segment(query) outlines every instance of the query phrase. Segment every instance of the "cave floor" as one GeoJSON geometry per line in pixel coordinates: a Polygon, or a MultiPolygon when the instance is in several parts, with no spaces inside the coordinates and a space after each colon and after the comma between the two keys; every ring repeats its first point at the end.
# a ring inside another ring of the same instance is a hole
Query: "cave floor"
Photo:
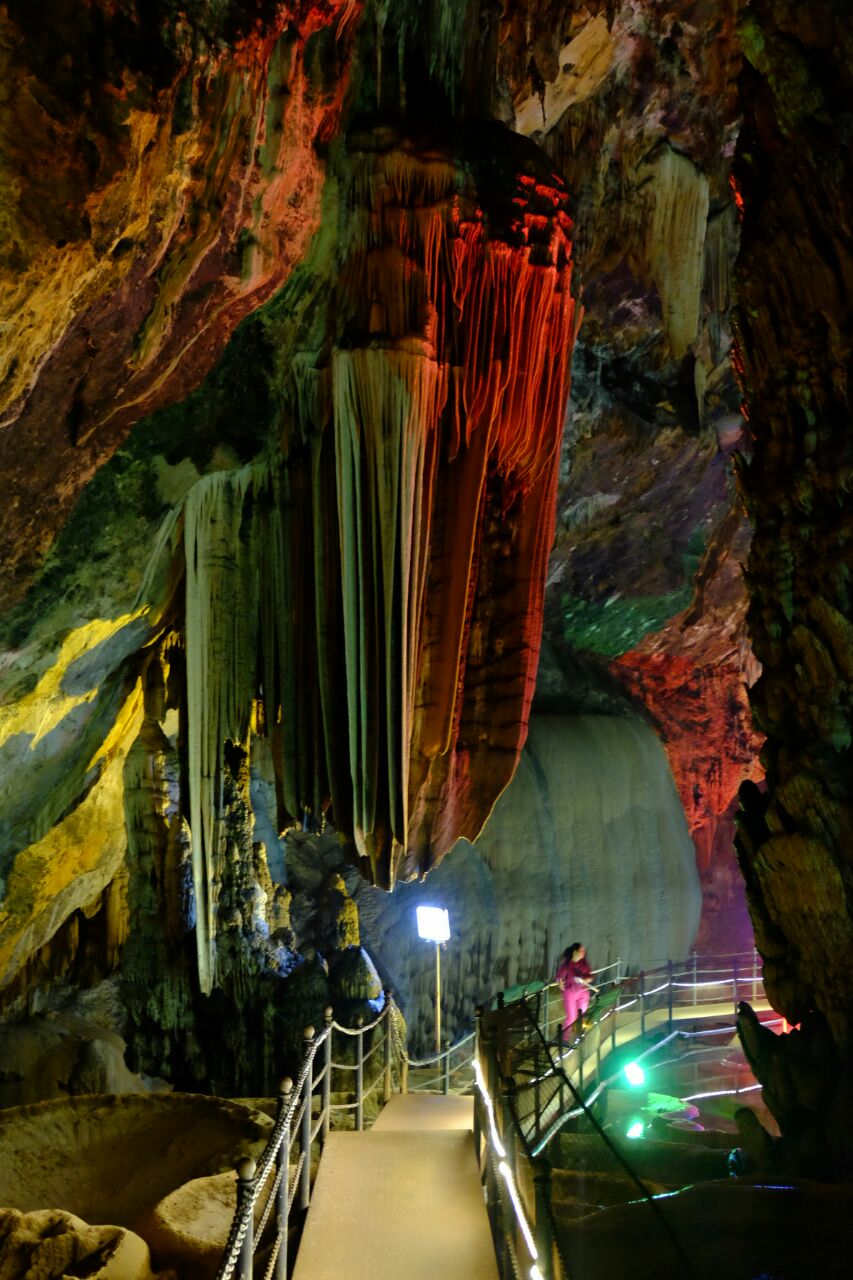
{"type": "Polygon", "coordinates": [[[320,1165],[294,1273],[294,1280],[360,1280],[436,1280],[497,1280],[496,1261],[475,1159],[470,1122],[463,1126],[465,1115],[471,1116],[471,1098],[395,1096],[381,1114],[385,1119],[368,1132],[330,1132],[320,1165]]]}

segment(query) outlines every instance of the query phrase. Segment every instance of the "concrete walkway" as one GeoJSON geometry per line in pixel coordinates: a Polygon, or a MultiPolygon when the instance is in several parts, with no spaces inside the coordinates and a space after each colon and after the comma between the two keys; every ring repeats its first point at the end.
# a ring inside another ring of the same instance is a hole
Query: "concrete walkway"
{"type": "Polygon", "coordinates": [[[327,1136],[292,1280],[450,1280],[498,1280],[496,1261],[478,1174],[471,1132],[472,1098],[396,1094],[380,1114],[373,1129],[367,1132],[332,1132],[327,1136]]]}

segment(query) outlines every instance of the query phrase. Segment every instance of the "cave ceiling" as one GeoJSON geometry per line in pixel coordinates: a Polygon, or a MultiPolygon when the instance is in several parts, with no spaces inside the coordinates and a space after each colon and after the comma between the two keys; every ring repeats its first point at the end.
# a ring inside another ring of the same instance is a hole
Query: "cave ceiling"
{"type": "Polygon", "coordinates": [[[762,774],[744,686],[758,674],[745,632],[748,525],[731,476],[731,454],[750,450],[730,355],[732,275],[741,224],[730,172],[739,123],[735,0],[476,3],[472,0],[159,3],[53,0],[37,8],[13,1],[1,8],[4,99],[0,119],[0,468],[5,491],[0,553],[0,883],[0,982],[10,981],[79,913],[119,897],[128,844],[129,782],[141,742],[178,762],[152,802],[190,848],[202,986],[212,986],[229,802],[255,742],[269,758],[280,828],[329,817],[365,876],[383,886],[429,871],[461,836],[474,838],[512,775],[524,742],[543,634],[548,664],[562,669],[560,709],[642,709],[663,737],[704,871],[730,846],[737,785],[762,774]]]}

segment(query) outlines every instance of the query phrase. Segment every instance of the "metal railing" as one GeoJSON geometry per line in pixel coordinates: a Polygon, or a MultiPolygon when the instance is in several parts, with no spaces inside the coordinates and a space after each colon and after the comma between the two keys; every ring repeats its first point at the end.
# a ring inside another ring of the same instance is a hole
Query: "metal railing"
{"type": "Polygon", "coordinates": [[[389,1101],[396,1083],[400,1092],[470,1092],[474,1081],[472,1058],[474,1031],[434,1056],[419,1060],[408,1057],[402,1016],[388,990],[382,1011],[372,1023],[347,1027],[335,1021],[331,1007],[325,1010],[323,1028],[306,1027],[303,1036],[304,1051],[296,1082],[287,1077],[281,1081],[275,1122],[270,1138],[257,1163],[247,1156],[237,1164],[237,1207],[216,1280],[253,1280],[256,1262],[263,1265],[263,1280],[286,1280],[288,1268],[288,1237],[294,1205],[304,1213],[309,1207],[312,1187],[311,1152],[315,1142],[322,1146],[331,1128],[344,1124],[351,1116],[353,1127],[361,1132],[369,1121],[365,1107],[375,1095],[383,1105],[389,1101]],[[335,1057],[336,1037],[344,1037],[351,1047],[350,1062],[335,1057]],[[349,1095],[349,1100],[339,1100],[341,1094],[349,1095]]]}
{"type": "MultiPolygon", "coordinates": [[[[382,1011],[369,1025],[360,1019],[354,1028],[335,1022],[331,1008],[325,1010],[323,1027],[318,1033],[312,1025],[304,1030],[304,1053],[296,1080],[286,1078],[281,1081],[276,1117],[270,1138],[257,1163],[249,1156],[237,1164],[237,1206],[216,1280],[252,1280],[258,1254],[265,1254],[263,1280],[286,1280],[288,1265],[288,1239],[293,1205],[306,1212],[311,1198],[311,1153],[314,1142],[324,1143],[334,1117],[351,1116],[356,1131],[365,1128],[365,1103],[380,1091],[383,1104],[392,1096],[396,1048],[401,1040],[397,1023],[402,1018],[388,991],[382,1011]],[[336,1035],[351,1046],[350,1061],[334,1059],[336,1035]],[[350,1088],[331,1089],[335,1072],[353,1084],[350,1088]],[[336,1098],[342,1093],[352,1094],[352,1101],[332,1101],[333,1091],[336,1098]],[[298,1156],[292,1161],[292,1147],[298,1146],[298,1156]],[[314,1070],[319,1057],[323,1066],[314,1070]]],[[[401,1067],[398,1051],[396,1066],[399,1075],[401,1067]]]]}
{"type": "Polygon", "coordinates": [[[410,1059],[402,1047],[401,1057],[402,1065],[401,1092],[439,1092],[443,1094],[472,1092],[474,1085],[473,1055],[476,1031],[472,1031],[439,1053],[423,1059],[410,1059]],[[425,1074],[434,1068],[433,1075],[425,1074]]]}
{"type": "Polygon", "coordinates": [[[617,1049],[656,1030],[671,1038],[677,1021],[729,1013],[734,1021],[741,999],[757,1005],[765,999],[763,983],[754,952],[720,959],[691,956],[686,962],[668,962],[655,969],[626,975],[619,961],[591,975],[599,993],[583,1022],[583,1028],[571,1042],[564,1040],[562,995],[554,982],[516,1001],[514,1016],[504,1017],[501,1035],[502,1068],[505,1076],[513,1078],[520,1126],[533,1152],[541,1152],[565,1120],[579,1113],[571,1107],[572,1085],[581,1096],[602,1081],[602,1064],[617,1049]]]}
{"type": "Polygon", "coordinates": [[[580,1116],[617,1076],[603,1077],[602,1064],[614,1049],[659,1028],[665,1033],[659,1041],[637,1055],[637,1061],[656,1052],[677,1037],[703,1034],[673,1030],[679,1017],[704,1017],[736,1007],[741,998],[756,1003],[765,998],[756,953],[705,959],[693,955],[683,963],[670,962],[635,974],[625,974],[620,960],[592,974],[599,996],[577,1038],[572,1044],[563,1043],[563,999],[556,983],[544,984],[507,1004],[499,993],[492,1010],[479,1010],[476,1048],[475,1143],[502,1280],[566,1280],[568,1274],[559,1243],[551,1198],[551,1166],[543,1151],[568,1120],[580,1116]]]}
{"type": "Polygon", "coordinates": [[[382,1011],[371,1023],[347,1027],[335,1021],[331,1008],[325,1011],[323,1028],[305,1027],[303,1057],[296,1080],[282,1079],[273,1131],[257,1163],[248,1156],[237,1165],[237,1207],[216,1280],[253,1280],[256,1263],[263,1268],[263,1280],[287,1280],[288,1238],[294,1205],[304,1214],[311,1201],[311,1151],[315,1143],[323,1144],[333,1124],[350,1120],[357,1131],[366,1127],[365,1105],[375,1095],[387,1104],[397,1081],[400,1092],[473,1093],[476,1150],[502,1280],[563,1280],[567,1273],[558,1245],[550,1191],[551,1166],[542,1152],[566,1121],[580,1114],[615,1077],[602,1075],[602,1064],[614,1049],[659,1027],[667,1034],[638,1057],[654,1053],[675,1037],[673,1026],[680,1012],[701,1009],[704,1016],[723,1004],[735,1011],[739,999],[760,1000],[764,993],[754,953],[722,958],[696,958],[628,974],[619,960],[592,974],[599,993],[584,1029],[572,1044],[563,1043],[563,999],[556,983],[531,984],[509,1003],[500,992],[489,1010],[477,1009],[475,1030],[437,1054],[418,1060],[408,1056],[401,1015],[388,991],[382,1011]],[[336,1037],[343,1037],[350,1054],[335,1058],[336,1037]]]}

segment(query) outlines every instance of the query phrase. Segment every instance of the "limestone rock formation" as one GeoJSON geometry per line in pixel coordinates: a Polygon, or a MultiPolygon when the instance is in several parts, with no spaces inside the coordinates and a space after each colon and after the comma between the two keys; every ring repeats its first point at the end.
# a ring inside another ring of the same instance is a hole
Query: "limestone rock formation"
{"type": "Polygon", "coordinates": [[[339,119],[347,73],[329,75],[323,59],[346,58],[356,7],[345,0],[298,0],[294,3],[163,4],[158,25],[131,4],[68,5],[52,0],[38,10],[16,0],[4,6],[3,77],[7,87],[3,112],[2,304],[0,465],[7,488],[1,555],[5,603],[21,593],[84,486],[146,412],[182,397],[208,371],[238,323],[279,287],[304,252],[319,222],[324,166],[315,142],[333,133],[339,119]]]}
{"type": "MultiPolygon", "coordinates": [[[[805,1018],[799,1040],[811,1041],[831,1074],[825,1091],[796,1093],[804,1114],[792,1128],[788,1104],[782,1101],[779,1116],[793,1144],[803,1141],[802,1162],[849,1176],[853,1170],[853,1080],[849,1068],[853,1047],[849,976],[853,959],[853,920],[850,909],[853,808],[849,763],[853,717],[849,694],[853,648],[853,608],[847,583],[851,557],[850,472],[851,239],[848,213],[853,172],[849,113],[853,46],[848,16],[832,2],[801,7],[777,0],[757,0],[743,16],[744,98],[748,105],[734,171],[742,212],[737,357],[747,398],[754,454],[741,471],[742,490],[755,530],[747,571],[750,594],[749,628],[763,671],[750,696],[756,723],[765,735],[766,793],[743,787],[739,855],[770,997],[793,1024],[805,1018]],[[828,1055],[819,1049],[829,1037],[835,1050],[828,1055]]],[[[755,1046],[758,1079],[774,1079],[773,1059],[755,1046]]]]}
{"type": "MultiPolygon", "coordinates": [[[[57,1210],[45,1209],[23,1214],[14,1209],[0,1209],[0,1275],[6,1280],[68,1280],[73,1276],[85,1275],[93,1280],[154,1280],[149,1251],[145,1242],[132,1232],[114,1226],[91,1226],[72,1214],[57,1210]]],[[[158,1272],[159,1280],[170,1280],[174,1273],[158,1272]]]]}
{"type": "Polygon", "coordinates": [[[156,1205],[140,1225],[140,1232],[159,1265],[172,1267],[180,1276],[192,1276],[194,1280],[213,1280],[221,1262],[233,1220],[237,1194],[236,1174],[232,1171],[190,1180],[167,1195],[156,1205]]]}
{"type": "MultiPolygon", "coordinates": [[[[706,897],[736,901],[729,843],[736,787],[746,778],[740,856],[771,995],[790,1017],[824,1018],[840,1071],[850,1062],[849,667],[848,549],[850,37],[839,0],[506,0],[220,0],[161,0],[153,22],[133,0],[10,0],[2,7],[0,138],[0,464],[5,502],[0,557],[0,999],[5,1020],[67,1012],[79,991],[115,982],[126,1009],[110,1032],[127,1044],[127,1068],[194,1087],[262,1089],[330,994],[326,965],[340,945],[372,944],[354,881],[336,904],[322,880],[342,867],[332,854],[300,882],[283,855],[282,832],[323,832],[377,885],[477,865],[466,848],[438,867],[457,837],[475,838],[519,764],[544,629],[554,661],[543,707],[611,712],[612,756],[654,754],[625,709],[642,712],[663,738],[694,841],[706,897]],[[730,315],[738,241],[739,338],[730,366],[730,315]],[[729,477],[732,453],[740,455],[740,494],[729,477]],[[360,938],[347,901],[359,899],[360,938]]],[[[460,993],[552,963],[557,922],[469,959],[460,993]]],[[[684,918],[671,932],[663,893],[644,883],[646,931],[684,950],[695,926],[695,882],[684,861],[683,830],[654,875],[678,874],[684,918]]],[[[834,1145],[824,1102],[811,1100],[828,1167],[850,1170],[849,1147],[834,1145]]],[[[572,822],[551,784],[541,831],[572,822]]],[[[529,854],[521,834],[493,855],[499,867],[529,854]]],[[[721,939],[723,912],[705,909],[702,939],[721,939]]]]}
{"type": "Polygon", "coordinates": [[[689,834],[665,756],[652,730],[641,719],[600,716],[538,716],[534,716],[518,772],[474,845],[461,843],[424,884],[400,885],[390,898],[354,884],[363,940],[404,1007],[411,1037],[426,1050],[434,1033],[432,947],[416,938],[415,907],[426,902],[449,909],[452,937],[444,949],[442,985],[447,1035],[470,1029],[472,1007],[500,990],[551,975],[562,948],[579,938],[585,940],[593,965],[602,966],[618,958],[637,968],[688,954],[701,910],[699,885],[689,834]]]}
{"type": "Polygon", "coordinates": [[[272,1123],[264,1114],[222,1099],[175,1094],[155,1095],[94,1095],[7,1109],[0,1113],[0,1136],[5,1156],[0,1172],[0,1204],[28,1213],[48,1205],[76,1215],[89,1223],[107,1223],[132,1229],[170,1192],[202,1173],[210,1174],[232,1169],[240,1155],[261,1151],[272,1123]]]}

